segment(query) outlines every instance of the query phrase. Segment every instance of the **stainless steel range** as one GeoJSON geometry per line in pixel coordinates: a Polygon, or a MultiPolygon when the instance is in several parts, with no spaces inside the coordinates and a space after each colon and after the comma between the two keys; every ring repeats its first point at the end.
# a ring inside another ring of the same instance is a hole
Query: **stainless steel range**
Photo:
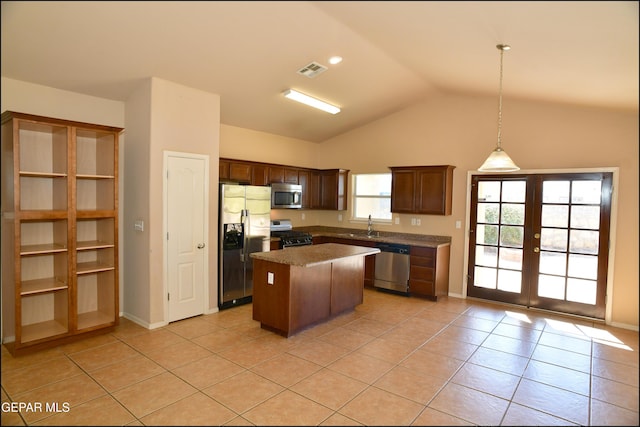
{"type": "Polygon", "coordinates": [[[271,237],[280,237],[279,248],[282,249],[295,246],[304,246],[313,244],[311,233],[293,230],[291,222],[288,218],[282,220],[271,220],[271,237]]]}

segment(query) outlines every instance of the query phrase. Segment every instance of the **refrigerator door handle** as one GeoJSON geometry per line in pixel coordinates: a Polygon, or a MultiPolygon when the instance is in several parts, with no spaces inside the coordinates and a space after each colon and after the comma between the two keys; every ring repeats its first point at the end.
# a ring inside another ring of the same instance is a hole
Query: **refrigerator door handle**
{"type": "Polygon", "coordinates": [[[250,228],[250,220],[249,211],[246,209],[241,209],[241,221],[243,229],[243,240],[242,249],[240,253],[241,262],[245,263],[247,255],[245,251],[248,247],[248,236],[250,228]]]}

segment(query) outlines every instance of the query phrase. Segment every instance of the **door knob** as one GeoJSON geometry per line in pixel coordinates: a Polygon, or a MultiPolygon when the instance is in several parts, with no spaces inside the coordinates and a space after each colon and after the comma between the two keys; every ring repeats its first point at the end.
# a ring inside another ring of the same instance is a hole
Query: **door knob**
{"type": "Polygon", "coordinates": [[[205,247],[205,244],[203,243],[199,244],[197,246],[198,249],[201,249],[205,247]]]}

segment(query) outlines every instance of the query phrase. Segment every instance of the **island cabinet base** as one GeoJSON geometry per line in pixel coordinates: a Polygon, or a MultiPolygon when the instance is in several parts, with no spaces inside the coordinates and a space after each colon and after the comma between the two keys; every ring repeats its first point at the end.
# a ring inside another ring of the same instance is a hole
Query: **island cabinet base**
{"type": "Polygon", "coordinates": [[[254,272],[253,297],[253,319],[261,323],[261,327],[279,334],[288,337],[310,326],[327,320],[342,313],[353,310],[355,306],[363,302],[364,274],[364,257],[351,257],[309,266],[291,265],[257,259],[253,261],[254,272]]]}

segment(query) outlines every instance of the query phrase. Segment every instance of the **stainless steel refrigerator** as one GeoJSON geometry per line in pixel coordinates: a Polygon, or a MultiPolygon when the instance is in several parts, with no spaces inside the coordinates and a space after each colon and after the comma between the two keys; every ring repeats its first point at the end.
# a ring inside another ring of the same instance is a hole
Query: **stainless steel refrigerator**
{"type": "Polygon", "coordinates": [[[270,245],[270,230],[271,188],[267,186],[255,186],[228,184],[220,184],[219,223],[219,277],[218,284],[219,290],[218,307],[223,309],[247,303],[252,301],[253,285],[253,262],[250,253],[269,251],[270,245]]]}

